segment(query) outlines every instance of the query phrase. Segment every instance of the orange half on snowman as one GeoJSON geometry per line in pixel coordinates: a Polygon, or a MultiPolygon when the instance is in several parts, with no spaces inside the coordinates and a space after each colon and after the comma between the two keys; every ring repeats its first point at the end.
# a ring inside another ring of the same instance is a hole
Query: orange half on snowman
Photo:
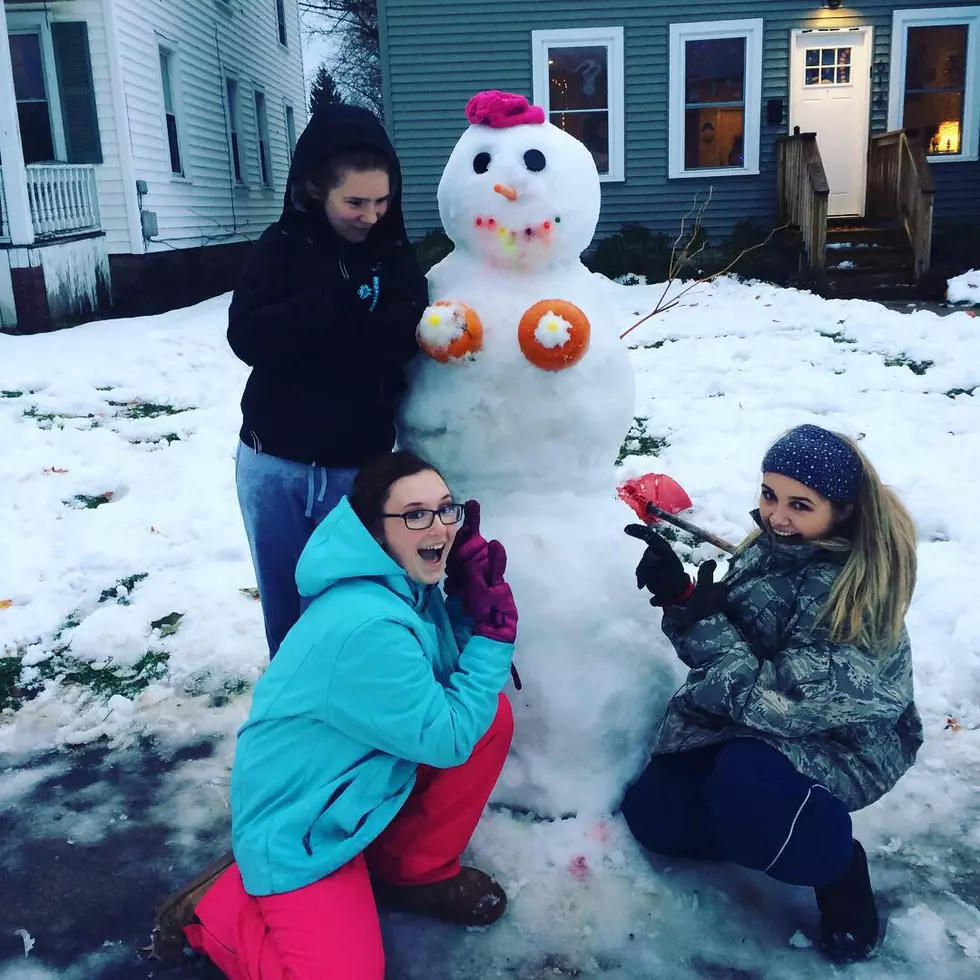
{"type": "Polygon", "coordinates": [[[521,350],[528,361],[536,367],[550,371],[559,371],[572,366],[582,359],[589,347],[591,329],[589,320],[582,310],[567,300],[544,300],[535,304],[524,313],[519,324],[518,339],[521,350]]]}
{"type": "Polygon", "coordinates": [[[482,348],[483,336],[482,323],[474,310],[461,302],[449,300],[439,300],[425,310],[417,329],[417,339],[423,352],[435,360],[443,363],[474,355],[482,348]]]}

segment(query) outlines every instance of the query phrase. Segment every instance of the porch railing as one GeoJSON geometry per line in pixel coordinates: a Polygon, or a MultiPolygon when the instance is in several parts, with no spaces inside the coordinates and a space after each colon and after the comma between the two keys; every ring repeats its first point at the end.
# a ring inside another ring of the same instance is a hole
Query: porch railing
{"type": "Polygon", "coordinates": [[[93,165],[53,164],[49,165],[33,164],[26,167],[29,198],[34,229],[38,239],[96,230],[100,227],[100,219],[95,171],[93,165]]]}
{"type": "Polygon", "coordinates": [[[922,147],[909,139],[904,131],[898,130],[872,136],[869,149],[868,166],[868,215],[878,220],[895,221],[904,229],[914,253],[916,280],[929,271],[930,264],[935,186],[930,164],[922,147]]]}
{"type": "Polygon", "coordinates": [[[792,135],[780,137],[777,141],[778,149],[777,184],[779,223],[798,230],[801,234],[805,260],[810,270],[821,271],[825,269],[829,187],[817,144],[816,134],[796,132],[792,135]]]}

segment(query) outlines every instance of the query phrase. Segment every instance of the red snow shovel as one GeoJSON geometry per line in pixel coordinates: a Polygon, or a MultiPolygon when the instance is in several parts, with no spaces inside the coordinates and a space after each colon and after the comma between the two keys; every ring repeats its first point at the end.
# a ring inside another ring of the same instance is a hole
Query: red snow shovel
{"type": "Polygon", "coordinates": [[[678,512],[692,508],[693,504],[685,490],[668,475],[651,473],[627,481],[617,489],[618,496],[629,505],[643,522],[649,524],[664,520],[730,554],[735,552],[736,546],[730,542],[676,516],[678,512]]]}

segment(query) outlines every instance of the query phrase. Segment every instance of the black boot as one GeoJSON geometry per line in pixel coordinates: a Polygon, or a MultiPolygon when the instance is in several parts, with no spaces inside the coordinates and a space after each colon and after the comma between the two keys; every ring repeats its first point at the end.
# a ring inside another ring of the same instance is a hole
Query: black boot
{"type": "Polygon", "coordinates": [[[842,964],[868,959],[876,950],[879,939],[879,920],[869,874],[866,854],[860,842],[854,840],[851,863],[838,878],[828,884],[815,888],[816,900],[821,916],[821,949],[831,961],[842,964]]]}

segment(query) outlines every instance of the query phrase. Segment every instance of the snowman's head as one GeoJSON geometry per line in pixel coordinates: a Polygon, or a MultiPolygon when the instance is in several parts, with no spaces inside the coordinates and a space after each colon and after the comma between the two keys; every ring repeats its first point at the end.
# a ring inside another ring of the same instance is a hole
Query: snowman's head
{"type": "Polygon", "coordinates": [[[585,146],[569,134],[545,121],[543,109],[529,105],[524,97],[494,91],[477,94],[467,105],[467,117],[472,124],[459,139],[444,170],[437,193],[442,226],[458,248],[492,264],[517,269],[528,269],[577,260],[593,239],[600,209],[600,185],[593,157],[585,146]]]}

